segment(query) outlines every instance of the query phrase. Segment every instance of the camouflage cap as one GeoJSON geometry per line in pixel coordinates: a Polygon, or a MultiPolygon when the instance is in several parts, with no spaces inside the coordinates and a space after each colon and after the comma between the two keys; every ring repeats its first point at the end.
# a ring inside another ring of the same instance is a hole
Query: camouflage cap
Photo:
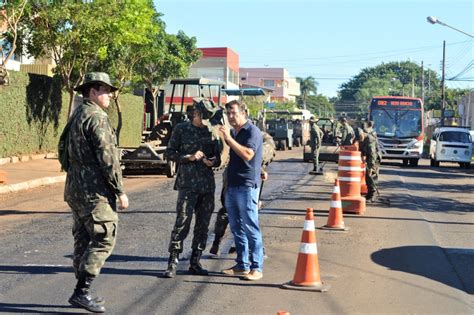
{"type": "Polygon", "coordinates": [[[202,119],[209,119],[214,116],[217,110],[216,106],[215,106],[213,101],[207,98],[198,97],[193,99],[193,105],[194,109],[200,111],[202,119]]]}
{"type": "Polygon", "coordinates": [[[118,88],[112,85],[108,74],[103,72],[90,72],[85,75],[85,77],[83,83],[78,86],[73,90],[75,91],[82,92],[83,88],[89,85],[94,84],[102,84],[110,87],[112,92],[113,92],[119,89],[118,88]]]}

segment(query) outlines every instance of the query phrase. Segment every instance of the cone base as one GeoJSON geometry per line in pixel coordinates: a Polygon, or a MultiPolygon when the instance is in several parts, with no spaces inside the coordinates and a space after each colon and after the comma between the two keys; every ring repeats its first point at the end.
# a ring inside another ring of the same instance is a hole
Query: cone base
{"type": "Polygon", "coordinates": [[[348,231],[349,229],[348,227],[342,226],[331,226],[325,225],[317,228],[320,229],[325,230],[342,231],[348,231]]]}
{"type": "Polygon", "coordinates": [[[310,171],[309,174],[314,175],[323,175],[324,173],[320,171],[310,171]]]}
{"type": "Polygon", "coordinates": [[[329,290],[330,286],[323,283],[317,283],[313,285],[301,285],[295,284],[291,281],[282,285],[281,288],[286,289],[295,290],[310,291],[321,292],[325,292],[329,290]]]}

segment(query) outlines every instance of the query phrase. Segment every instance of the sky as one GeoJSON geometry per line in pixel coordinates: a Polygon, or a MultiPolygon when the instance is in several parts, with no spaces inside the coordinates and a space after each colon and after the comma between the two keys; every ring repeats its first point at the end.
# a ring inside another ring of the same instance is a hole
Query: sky
{"type": "MultiPolygon", "coordinates": [[[[241,67],[285,67],[291,76],[298,77],[313,76],[318,83],[318,92],[329,97],[336,96],[340,85],[359,73],[362,69],[393,61],[411,61],[437,72],[441,75],[443,40],[446,40],[446,78],[450,79],[464,71],[460,78],[474,80],[474,39],[448,27],[427,22],[427,16],[434,16],[450,26],[474,35],[474,0],[377,0],[252,0],[155,0],[156,10],[162,13],[167,33],[177,33],[180,29],[190,36],[197,37],[197,47],[229,47],[239,55],[241,67]]],[[[474,88],[474,81],[457,81],[447,80],[447,86],[453,88],[474,88]]]]}

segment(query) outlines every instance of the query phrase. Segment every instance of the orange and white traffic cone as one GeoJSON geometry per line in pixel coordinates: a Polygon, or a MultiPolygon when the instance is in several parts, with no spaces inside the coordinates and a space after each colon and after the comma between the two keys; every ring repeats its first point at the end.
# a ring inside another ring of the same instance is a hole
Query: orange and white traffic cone
{"type": "Polygon", "coordinates": [[[326,225],[320,227],[320,229],[340,231],[346,231],[350,228],[346,228],[343,219],[343,215],[341,199],[340,192],[339,180],[336,178],[333,191],[331,199],[331,203],[328,218],[326,225]]]}
{"type": "Polygon", "coordinates": [[[316,239],[313,210],[312,208],[307,208],[306,216],[301,241],[297,262],[296,268],[293,280],[282,285],[282,288],[289,289],[312,291],[324,292],[328,290],[329,286],[321,282],[316,239]]]}
{"type": "Polygon", "coordinates": [[[0,169],[0,183],[6,183],[7,181],[6,173],[5,171],[1,171],[0,169]]]}

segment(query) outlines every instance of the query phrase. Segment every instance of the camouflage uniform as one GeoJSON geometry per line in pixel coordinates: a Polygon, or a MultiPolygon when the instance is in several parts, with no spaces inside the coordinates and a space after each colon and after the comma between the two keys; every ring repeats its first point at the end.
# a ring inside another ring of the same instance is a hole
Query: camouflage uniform
{"type": "Polygon", "coordinates": [[[340,145],[344,146],[347,145],[351,145],[355,136],[354,130],[353,129],[350,125],[346,123],[347,124],[341,124],[341,126],[339,128],[337,137],[340,139],[340,145]]]}
{"type": "Polygon", "coordinates": [[[316,171],[315,172],[319,170],[319,153],[322,141],[323,133],[319,127],[320,126],[317,126],[316,122],[311,122],[310,125],[310,143],[311,151],[313,162],[313,171],[316,171]]]}
{"type": "Polygon", "coordinates": [[[116,203],[116,197],[124,193],[122,185],[122,177],[118,154],[115,132],[111,126],[106,112],[93,102],[85,99],[82,105],[76,109],[61,138],[62,142],[66,141],[68,165],[64,195],[64,199],[71,208],[74,220],[72,230],[74,238],[74,245],[73,264],[76,275],[83,271],[92,276],[98,276],[105,261],[110,255],[115,245],[118,222],[116,203]]]}
{"type": "Polygon", "coordinates": [[[361,147],[362,155],[366,157],[366,180],[368,191],[366,196],[367,200],[373,199],[377,190],[380,161],[380,156],[377,141],[377,137],[374,131],[373,132],[372,128],[366,130],[366,135],[361,147]]]}
{"type": "Polygon", "coordinates": [[[207,240],[209,222],[214,208],[214,197],[215,185],[214,172],[212,168],[205,165],[202,160],[196,161],[188,161],[186,155],[191,155],[200,150],[205,153],[206,157],[217,157],[214,166],[220,166],[220,152],[218,140],[213,140],[212,135],[207,128],[199,128],[195,126],[190,122],[184,122],[175,127],[167,146],[166,153],[167,158],[178,163],[178,171],[174,189],[179,191],[176,210],[177,214],[176,221],[171,236],[169,247],[169,253],[182,253],[183,249],[183,242],[189,231],[191,223],[193,212],[195,212],[196,216],[192,249],[201,251],[205,249],[207,240]]]}

